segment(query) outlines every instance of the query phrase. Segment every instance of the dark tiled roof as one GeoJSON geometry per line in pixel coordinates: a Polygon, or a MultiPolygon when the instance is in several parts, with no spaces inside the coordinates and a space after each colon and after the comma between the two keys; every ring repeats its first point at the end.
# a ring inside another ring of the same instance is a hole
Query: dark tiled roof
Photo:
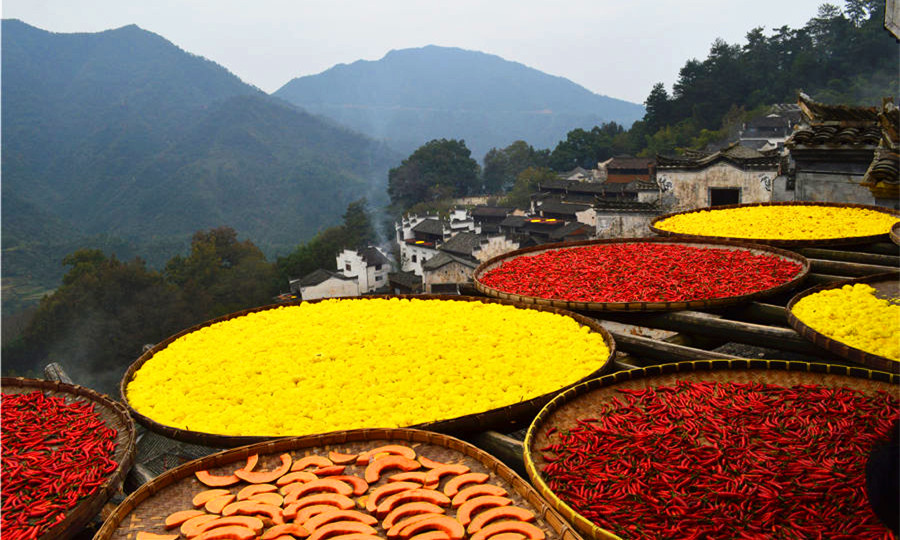
{"type": "Polygon", "coordinates": [[[389,281],[411,290],[421,289],[422,285],[422,278],[413,272],[407,272],[402,271],[398,272],[392,272],[388,274],[389,281]]]}
{"type": "Polygon", "coordinates": [[[471,255],[481,244],[483,237],[477,234],[469,232],[460,232],[449,239],[439,246],[438,250],[464,255],[471,255]]]}
{"type": "Polygon", "coordinates": [[[575,216],[576,212],[584,211],[590,209],[591,205],[574,204],[570,204],[553,201],[546,201],[538,208],[542,214],[547,213],[565,215],[575,216]]]}
{"type": "Polygon", "coordinates": [[[639,169],[645,171],[656,161],[652,158],[619,157],[618,157],[613,157],[607,165],[607,170],[611,172],[618,169],[633,170],[639,169]]]}
{"type": "Polygon", "coordinates": [[[514,208],[485,206],[477,206],[470,211],[471,215],[476,218],[479,217],[504,217],[514,210],[514,208]]]}
{"type": "Polygon", "coordinates": [[[733,142],[725,148],[712,154],[700,157],[668,157],[657,155],[657,165],[660,170],[681,168],[692,169],[702,169],[713,165],[721,161],[725,161],[743,169],[766,169],[777,168],[780,158],[776,155],[766,155],[754,149],[733,142]]]}
{"type": "Polygon", "coordinates": [[[784,144],[789,148],[821,146],[838,147],[849,147],[874,146],[878,144],[881,134],[880,128],[874,124],[869,127],[843,127],[835,125],[826,125],[804,126],[793,133],[784,144]]]}
{"type": "Polygon", "coordinates": [[[834,122],[846,125],[855,124],[869,124],[878,122],[878,110],[874,107],[858,107],[843,105],[829,105],[813,101],[809,96],[801,92],[798,98],[798,105],[810,124],[822,124],[830,122],[834,122]]]}
{"type": "Polygon", "coordinates": [[[625,201],[608,200],[604,201],[599,201],[595,205],[595,209],[600,212],[605,211],[628,212],[644,212],[659,213],[659,208],[655,203],[651,203],[634,201],[625,201]]]}
{"type": "Polygon", "coordinates": [[[874,157],[864,176],[862,184],[870,189],[876,198],[897,198],[900,185],[900,109],[891,102],[885,102],[879,117],[881,128],[881,137],[879,146],[875,151],[874,157]]]}
{"type": "Polygon", "coordinates": [[[478,261],[473,258],[468,258],[441,251],[436,255],[425,262],[422,266],[423,270],[429,271],[436,270],[448,264],[455,262],[474,269],[479,264],[478,261]]]}
{"type": "Polygon", "coordinates": [[[426,234],[439,235],[443,235],[443,225],[441,221],[437,219],[430,219],[430,218],[422,221],[412,228],[412,231],[426,234]]]}
{"type": "Polygon", "coordinates": [[[634,181],[626,186],[626,191],[659,191],[659,186],[655,182],[649,181],[634,181]]]}
{"type": "Polygon", "coordinates": [[[346,276],[340,273],[337,273],[322,269],[317,269],[304,276],[300,280],[300,286],[303,287],[314,286],[322,283],[332,278],[336,278],[342,280],[353,280],[357,278],[346,276]]]}
{"type": "Polygon", "coordinates": [[[364,261],[366,262],[367,266],[376,266],[390,263],[390,260],[385,257],[379,250],[374,247],[370,246],[357,251],[364,261]]]}
{"type": "Polygon", "coordinates": [[[500,224],[501,227],[520,227],[526,222],[527,218],[525,216],[511,215],[505,218],[500,224]]]}
{"type": "Polygon", "coordinates": [[[554,240],[561,240],[570,236],[585,235],[589,235],[593,232],[591,226],[577,221],[572,221],[554,230],[550,234],[550,238],[554,240]]]}

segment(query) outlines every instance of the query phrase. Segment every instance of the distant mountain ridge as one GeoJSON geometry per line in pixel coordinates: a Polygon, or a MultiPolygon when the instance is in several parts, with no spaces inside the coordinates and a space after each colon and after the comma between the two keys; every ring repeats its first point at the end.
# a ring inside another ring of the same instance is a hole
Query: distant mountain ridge
{"type": "Polygon", "coordinates": [[[478,161],[492,147],[504,147],[516,140],[524,140],[536,148],[552,148],[574,128],[588,128],[613,120],[627,128],[645,113],[642,105],[595,94],[564,78],[549,75],[524,65],[481,52],[430,45],[422,48],[393,50],[377,61],[362,61],[338,65],[322,73],[293,79],[273,94],[314,113],[322,114],[376,139],[382,139],[405,155],[429,140],[440,138],[464,139],[478,161]]]}
{"type": "MultiPolygon", "coordinates": [[[[199,230],[228,225],[270,253],[285,253],[324,228],[339,223],[348,203],[366,195],[376,203],[384,201],[387,170],[401,159],[382,144],[262,92],[209,60],[187,53],[161,37],[132,25],[99,33],[55,34],[16,20],[2,20],[2,134],[3,202],[3,229],[4,279],[21,277],[7,270],[29,271],[16,258],[27,251],[31,275],[50,285],[50,277],[62,275],[59,250],[95,236],[114,236],[128,241],[137,253],[157,263],[167,260],[199,230]]],[[[4,287],[4,310],[9,290],[4,287]]]]}

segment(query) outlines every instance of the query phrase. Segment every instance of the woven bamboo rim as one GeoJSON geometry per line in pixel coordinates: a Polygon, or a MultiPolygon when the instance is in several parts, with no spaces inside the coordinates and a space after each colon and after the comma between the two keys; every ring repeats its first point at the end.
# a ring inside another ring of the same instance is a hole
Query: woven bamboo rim
{"type": "Polygon", "coordinates": [[[546,432],[552,428],[563,429],[574,424],[574,418],[593,416],[599,403],[614,397],[619,389],[639,389],[673,384],[677,381],[711,381],[744,383],[759,382],[789,386],[797,384],[813,384],[848,387],[867,393],[885,390],[897,395],[900,391],[900,376],[885,372],[837,365],[777,360],[706,360],[672,363],[613,373],[581,384],[558,395],[540,411],[528,429],[524,443],[524,460],[527,474],[540,494],[586,538],[622,540],[619,536],[595,524],[577,512],[552,491],[542,477],[540,470],[544,463],[541,452],[536,450],[550,444],[546,432]]]}
{"type": "Polygon", "coordinates": [[[382,444],[406,444],[421,449],[428,448],[428,457],[443,462],[465,463],[474,471],[490,474],[489,482],[499,484],[508,491],[515,504],[526,507],[534,512],[539,526],[560,540],[581,540],[581,536],[551,507],[540,496],[530,484],[493,456],[466,442],[443,434],[415,429],[398,428],[349,430],[318,435],[272,440],[221,452],[186,463],[159,476],[144,485],[124,500],[107,519],[96,534],[93,540],[132,540],[134,531],[145,530],[162,533],[165,517],[171,512],[191,508],[191,496],[203,486],[193,477],[196,471],[211,469],[218,475],[234,470],[237,463],[243,464],[250,454],[259,454],[261,468],[274,465],[279,455],[288,451],[297,457],[314,453],[325,455],[330,450],[346,453],[355,453],[382,444]]]}
{"type": "MultiPolygon", "coordinates": [[[[373,296],[348,297],[341,300],[388,299],[392,298],[478,302],[511,305],[521,309],[528,309],[549,312],[568,317],[602,335],[609,352],[602,365],[592,373],[557,390],[524,401],[499,408],[449,419],[445,419],[408,426],[446,433],[461,434],[512,425],[529,420],[558,392],[599,375],[608,369],[615,354],[615,342],[611,334],[595,320],[554,306],[535,306],[499,299],[451,295],[371,295],[373,296]]],[[[127,399],[126,388],[140,367],[156,353],[180,337],[212,324],[260,311],[304,303],[299,301],[257,307],[230,314],[196,325],[171,336],[147,351],[127,368],[120,385],[121,397],[130,414],[137,422],[151,430],[166,437],[185,442],[215,447],[228,448],[265,441],[275,436],[257,435],[233,436],[186,430],[162,424],[133,409],[127,399]]],[[[323,299],[305,303],[316,303],[327,299],[323,299]]]]}
{"type": "Polygon", "coordinates": [[[879,370],[887,371],[893,373],[900,373],[900,362],[847,345],[840,341],[822,334],[806,324],[793,313],[793,307],[802,298],[822,291],[859,283],[874,285],[881,283],[894,283],[900,285],[900,271],[828,283],[814,287],[797,294],[790,300],[787,306],[788,323],[803,337],[817,346],[834,353],[848,360],[879,370]]]}
{"type": "Polygon", "coordinates": [[[900,245],[900,221],[899,221],[893,225],[888,235],[895,244],[900,245]]]}
{"type": "Polygon", "coordinates": [[[752,242],[774,246],[797,248],[803,247],[826,246],[849,245],[871,243],[885,240],[885,234],[863,236],[808,240],[768,239],[697,235],[667,231],[656,227],[656,223],[674,216],[704,211],[761,206],[823,206],[845,208],[856,208],[872,210],[899,217],[897,212],[882,206],[845,203],[798,201],[778,202],[756,203],[713,206],[665,214],[654,218],[649,225],[651,231],[663,237],[669,237],[703,239],[716,239],[752,242]]]}
{"type": "Polygon", "coordinates": [[[786,292],[798,286],[808,275],[810,268],[809,260],[796,253],[768,246],[731,240],[713,239],[691,239],[648,237],[646,238],[625,238],[581,241],[546,244],[516,250],[490,259],[480,264],[474,272],[474,286],[480,292],[488,296],[530,305],[559,307],[568,310],[588,312],[650,312],[711,309],[745,303],[764,297],[786,292]],[[548,251],[604,244],[617,244],[620,243],[659,243],[734,250],[748,250],[757,255],[762,254],[776,256],[798,263],[802,266],[801,271],[790,281],[769,289],[747,294],[728,297],[675,302],[582,302],[536,297],[505,292],[482,283],[481,279],[484,274],[505,262],[520,256],[531,256],[548,251]]]}
{"type": "Polygon", "coordinates": [[[113,458],[118,464],[117,468],[109,475],[94,494],[84,499],[68,512],[65,518],[38,538],[42,540],[66,540],[75,536],[98,514],[109,499],[121,489],[126,475],[134,463],[135,445],[136,436],[134,423],[123,405],[95,391],[85,387],[54,381],[13,377],[2,377],[0,383],[3,394],[19,394],[40,391],[48,396],[64,398],[68,403],[76,401],[89,402],[95,405],[95,411],[108,426],[117,430],[115,442],[117,443],[113,458]]]}

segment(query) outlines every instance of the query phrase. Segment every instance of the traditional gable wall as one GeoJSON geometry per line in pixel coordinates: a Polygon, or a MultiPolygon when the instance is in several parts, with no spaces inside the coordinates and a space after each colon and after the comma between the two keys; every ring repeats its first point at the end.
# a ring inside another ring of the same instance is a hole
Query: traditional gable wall
{"type": "Polygon", "coordinates": [[[666,211],[678,211],[710,206],[710,188],[740,188],[740,203],[772,202],[773,184],[778,168],[743,170],[726,161],[720,161],[702,169],[677,169],[673,168],[661,169],[656,174],[662,190],[662,203],[666,211]]]}

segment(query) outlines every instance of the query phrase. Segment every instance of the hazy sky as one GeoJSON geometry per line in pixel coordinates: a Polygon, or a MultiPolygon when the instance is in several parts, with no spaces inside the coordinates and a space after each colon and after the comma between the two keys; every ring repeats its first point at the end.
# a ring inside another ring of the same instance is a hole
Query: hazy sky
{"type": "Polygon", "coordinates": [[[56,32],[93,32],[134,24],[158,34],[185,50],[217,62],[248,83],[272,93],[294,77],[319,73],[339,63],[381,59],[389,50],[435,45],[458,47],[492,54],[571,80],[596,93],[642,103],[655,82],[663,82],[670,91],[680,69],[689,58],[704,59],[717,36],[732,44],[743,44],[747,31],[759,25],[769,34],[783,24],[797,29],[814,17],[823,0],[571,0],[564,2],[529,0],[137,0],[3,0],[2,17],[20,19],[33,26],[56,32]]]}

